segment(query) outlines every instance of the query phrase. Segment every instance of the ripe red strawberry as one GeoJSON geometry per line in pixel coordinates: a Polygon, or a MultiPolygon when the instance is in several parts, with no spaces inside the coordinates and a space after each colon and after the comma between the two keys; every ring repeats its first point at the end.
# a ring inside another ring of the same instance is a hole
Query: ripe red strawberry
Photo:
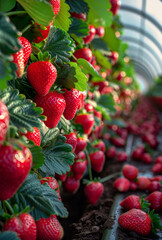
{"type": "Polygon", "coordinates": [[[129,189],[130,191],[134,191],[137,190],[137,184],[134,182],[130,181],[130,185],[129,189]]]}
{"type": "Polygon", "coordinates": [[[9,118],[10,118],[8,110],[6,106],[2,101],[0,98],[0,147],[2,143],[6,136],[7,131],[9,123],[9,118]]]}
{"type": "Polygon", "coordinates": [[[149,205],[149,203],[142,198],[138,197],[140,196],[132,195],[130,195],[124,199],[120,204],[125,210],[129,210],[134,208],[136,209],[140,209],[145,210],[143,209],[148,209],[149,205]]]}
{"type": "Polygon", "coordinates": [[[84,44],[86,44],[90,43],[93,39],[96,33],[96,30],[94,26],[90,25],[89,26],[89,35],[83,38],[84,42],[84,44]]]}
{"type": "Polygon", "coordinates": [[[134,160],[140,160],[142,156],[143,152],[144,154],[144,149],[142,147],[138,147],[133,151],[132,156],[134,160]]]}
{"type": "Polygon", "coordinates": [[[156,156],[155,163],[161,163],[162,165],[162,155],[157,157],[156,156]]]}
{"type": "Polygon", "coordinates": [[[50,1],[51,4],[53,8],[54,14],[57,15],[59,13],[60,9],[60,0],[47,0],[50,1]]]}
{"type": "Polygon", "coordinates": [[[35,143],[35,145],[40,146],[41,140],[41,135],[39,129],[36,127],[34,127],[33,130],[33,132],[29,132],[29,130],[26,134],[22,134],[20,135],[25,135],[27,138],[35,143]]]}
{"type": "Polygon", "coordinates": [[[17,68],[16,73],[18,78],[23,76],[24,71],[25,67],[24,54],[22,47],[17,53],[13,54],[13,61],[16,65],[17,68]]]}
{"type": "Polygon", "coordinates": [[[84,105],[84,109],[85,108],[87,112],[94,112],[94,108],[91,104],[87,103],[84,105]]]}
{"type": "Polygon", "coordinates": [[[135,166],[126,164],[126,166],[125,164],[122,171],[124,176],[125,177],[131,181],[135,180],[137,178],[138,174],[138,170],[135,166]]]}
{"type": "Polygon", "coordinates": [[[120,7],[120,1],[118,0],[112,0],[110,1],[111,5],[111,9],[110,10],[112,11],[113,15],[117,15],[118,11],[120,7]]]}
{"type": "Polygon", "coordinates": [[[117,155],[117,160],[118,162],[122,162],[127,161],[128,157],[127,153],[123,152],[119,152],[117,155]]]}
{"type": "Polygon", "coordinates": [[[2,201],[10,198],[13,196],[20,186],[24,181],[28,174],[31,168],[32,162],[32,155],[29,149],[20,143],[18,142],[14,142],[23,150],[16,150],[12,144],[4,145],[3,144],[0,148],[0,190],[1,188],[0,195],[0,200],[2,201]]]}
{"type": "Polygon", "coordinates": [[[105,152],[105,147],[106,149],[105,144],[102,140],[100,140],[96,143],[92,145],[96,148],[98,148],[102,151],[105,152]]]}
{"type": "Polygon", "coordinates": [[[86,139],[82,137],[78,137],[77,139],[77,143],[75,151],[76,155],[77,154],[85,149],[87,144],[87,140],[86,139]]]}
{"type": "Polygon", "coordinates": [[[143,155],[142,153],[141,159],[142,161],[148,164],[152,163],[152,158],[150,154],[148,153],[144,153],[143,155]]]}
{"type": "Polygon", "coordinates": [[[119,55],[117,52],[112,52],[114,51],[110,52],[109,58],[113,59],[112,60],[112,63],[113,65],[118,61],[119,55]]]}
{"type": "Polygon", "coordinates": [[[120,192],[127,192],[129,189],[130,185],[130,181],[128,179],[124,178],[117,178],[115,182],[114,183],[114,187],[120,192]]]}
{"type": "Polygon", "coordinates": [[[67,174],[63,174],[61,175],[57,174],[55,175],[57,179],[61,180],[63,182],[66,180],[67,176],[67,174]]]}
{"type": "Polygon", "coordinates": [[[152,171],[153,173],[157,173],[162,174],[162,163],[157,163],[153,166],[152,171]]]}
{"type": "Polygon", "coordinates": [[[82,151],[78,153],[75,157],[75,161],[79,159],[85,160],[86,158],[86,156],[84,152],[82,151]]]}
{"type": "Polygon", "coordinates": [[[73,12],[72,14],[71,12],[71,17],[76,17],[74,18],[83,19],[81,20],[86,21],[86,15],[82,13],[78,14],[80,13],[73,12]]]}
{"type": "Polygon", "coordinates": [[[96,152],[89,154],[90,159],[91,163],[91,165],[94,171],[99,172],[101,172],[103,169],[105,161],[105,156],[103,152],[101,151],[96,151],[96,152]]]}
{"type": "Polygon", "coordinates": [[[70,144],[73,148],[72,152],[73,151],[74,153],[77,144],[77,140],[76,133],[71,132],[70,134],[66,134],[64,135],[66,138],[66,143],[70,144]]]}
{"type": "Polygon", "coordinates": [[[92,51],[91,50],[87,48],[83,48],[83,49],[76,50],[74,53],[74,55],[77,59],[82,58],[86,60],[90,63],[92,59],[92,51]]]}
{"type": "Polygon", "coordinates": [[[116,79],[117,81],[121,81],[126,75],[127,74],[123,71],[122,71],[117,75],[116,79]]]}
{"type": "Polygon", "coordinates": [[[120,147],[124,147],[125,143],[125,140],[120,137],[113,137],[112,140],[112,142],[115,146],[120,147]]]}
{"type": "Polygon", "coordinates": [[[91,204],[96,204],[101,197],[103,193],[104,189],[104,187],[102,183],[98,182],[91,182],[87,184],[86,183],[84,190],[84,194],[85,192],[86,197],[91,204]]]}
{"type": "Polygon", "coordinates": [[[36,221],[37,231],[37,240],[61,240],[64,234],[64,231],[56,216],[54,215],[52,215],[48,218],[41,218],[40,220],[36,221]]]}
{"type": "Polygon", "coordinates": [[[50,30],[50,28],[53,23],[53,21],[52,21],[49,26],[43,26],[43,27],[40,25],[36,23],[35,24],[34,29],[35,27],[35,32],[38,33],[34,39],[33,42],[38,43],[42,42],[44,40],[48,37],[50,30]]]}
{"type": "Polygon", "coordinates": [[[146,236],[150,234],[151,232],[151,220],[147,213],[146,213],[139,209],[132,209],[127,212],[123,214],[119,217],[118,222],[120,225],[120,226],[129,231],[134,231],[141,235],[146,236]]]}
{"type": "Polygon", "coordinates": [[[64,97],[66,102],[66,106],[65,110],[63,114],[64,116],[67,120],[71,120],[73,119],[75,115],[77,110],[80,103],[80,94],[78,90],[73,88],[69,91],[66,89],[63,90],[64,93],[63,94],[64,97]]]}
{"type": "Polygon", "coordinates": [[[115,157],[116,155],[116,148],[113,146],[112,146],[108,148],[106,152],[106,156],[111,159],[115,157]]]}
{"type": "Polygon", "coordinates": [[[52,189],[56,191],[60,201],[61,201],[60,190],[59,189],[59,185],[56,179],[52,177],[45,177],[47,178],[42,178],[44,179],[40,180],[41,184],[47,183],[50,187],[52,189]]]}
{"type": "Polygon", "coordinates": [[[95,115],[98,119],[102,119],[102,113],[101,112],[96,110],[95,108],[94,111],[94,117],[95,115]]]}
{"type": "Polygon", "coordinates": [[[16,232],[18,237],[22,240],[28,240],[28,239],[32,240],[36,240],[37,230],[36,224],[33,218],[30,214],[26,213],[23,213],[18,216],[10,219],[4,223],[4,231],[7,231],[16,232]]]}
{"type": "Polygon", "coordinates": [[[80,185],[80,181],[74,178],[74,176],[69,176],[65,181],[64,183],[63,181],[63,185],[66,191],[72,194],[76,193],[76,192],[78,189],[80,185]]]}
{"type": "Polygon", "coordinates": [[[158,175],[160,176],[156,176],[148,179],[152,182],[153,181],[162,181],[162,175],[158,175]]]}
{"type": "Polygon", "coordinates": [[[49,92],[46,96],[42,96],[36,95],[36,97],[34,99],[38,107],[42,107],[44,111],[43,112],[44,115],[47,116],[47,120],[45,122],[46,126],[50,128],[52,128],[56,127],[60,119],[62,114],[63,114],[66,104],[65,100],[62,94],[58,93],[54,91],[53,92],[49,92]]]}
{"type": "Polygon", "coordinates": [[[94,121],[94,116],[92,114],[88,114],[88,113],[86,114],[78,114],[75,118],[75,120],[74,120],[76,124],[81,124],[81,125],[83,128],[84,134],[85,134],[89,135],[92,131],[94,125],[95,119],[94,121]]]}
{"type": "Polygon", "coordinates": [[[104,36],[105,32],[105,31],[104,27],[100,26],[97,28],[96,29],[96,35],[97,35],[102,38],[104,36]]]}
{"type": "Polygon", "coordinates": [[[51,63],[47,61],[39,61],[30,64],[27,70],[27,76],[30,83],[39,95],[43,96],[47,94],[48,94],[49,91],[51,87],[55,81],[57,77],[57,71],[54,65],[51,63]]]}
{"type": "Polygon", "coordinates": [[[150,207],[152,209],[154,209],[159,212],[162,212],[162,193],[160,191],[156,191],[152,193],[145,199],[151,204],[150,207]]]}
{"type": "Polygon", "coordinates": [[[160,182],[158,181],[152,181],[148,187],[149,192],[160,191],[160,182]]]}
{"type": "Polygon", "coordinates": [[[108,85],[108,81],[101,81],[97,82],[93,82],[93,86],[98,86],[99,87],[98,90],[100,93],[104,88],[105,87],[109,86],[108,85]]]}
{"type": "Polygon", "coordinates": [[[23,50],[24,57],[24,61],[25,67],[27,63],[32,51],[32,48],[30,43],[27,39],[23,37],[20,37],[18,38],[20,42],[23,47],[22,51],[23,50]]]}
{"type": "Polygon", "coordinates": [[[151,182],[149,179],[144,176],[140,176],[140,178],[139,176],[136,182],[137,185],[140,190],[144,190],[148,189],[149,186],[151,182]]]}
{"type": "Polygon", "coordinates": [[[76,160],[74,164],[73,164],[71,169],[73,173],[75,179],[80,180],[83,176],[87,168],[87,164],[85,160],[77,160],[77,162],[76,160]]]}

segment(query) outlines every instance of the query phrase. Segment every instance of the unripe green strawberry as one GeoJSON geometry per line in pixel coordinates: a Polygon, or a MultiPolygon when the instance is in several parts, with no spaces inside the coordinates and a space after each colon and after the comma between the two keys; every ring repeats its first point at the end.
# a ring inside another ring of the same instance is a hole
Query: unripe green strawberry
{"type": "Polygon", "coordinates": [[[50,128],[55,128],[60,120],[61,116],[63,113],[65,109],[66,104],[65,99],[62,94],[58,93],[54,91],[49,93],[45,96],[41,96],[37,95],[36,96],[34,99],[34,100],[37,104],[38,107],[42,107],[44,111],[43,114],[43,115],[47,116],[47,120],[45,122],[46,126],[50,128]]]}
{"type": "Polygon", "coordinates": [[[6,145],[2,145],[0,148],[0,190],[1,188],[0,195],[0,200],[5,200],[11,198],[15,193],[24,181],[28,174],[31,168],[32,162],[32,155],[29,149],[20,143],[19,142],[15,142],[12,144],[16,143],[21,150],[18,149],[13,146],[15,145],[10,144],[6,145]]]}
{"type": "Polygon", "coordinates": [[[6,106],[1,100],[0,98],[0,145],[1,145],[6,136],[7,130],[9,123],[9,114],[8,110],[6,106]]]}
{"type": "Polygon", "coordinates": [[[36,221],[37,231],[37,240],[61,240],[64,234],[63,228],[62,227],[55,215],[52,215],[48,218],[41,218],[40,220],[36,221]]]}
{"type": "Polygon", "coordinates": [[[72,120],[73,119],[75,115],[77,110],[80,103],[80,93],[77,89],[73,89],[73,88],[69,91],[66,89],[62,90],[64,91],[63,95],[65,99],[66,103],[66,107],[64,113],[63,112],[64,117],[68,120],[72,120]]]}
{"type": "Polygon", "coordinates": [[[18,237],[22,240],[36,240],[37,230],[36,224],[33,218],[30,214],[26,213],[22,213],[24,214],[20,214],[18,217],[14,217],[10,219],[6,222],[5,222],[4,226],[4,230],[7,231],[16,232],[18,237]]]}
{"type": "Polygon", "coordinates": [[[27,76],[30,83],[36,91],[40,96],[45,96],[49,91],[51,87],[55,81],[57,77],[57,71],[54,65],[51,63],[47,61],[39,61],[30,64],[27,70],[27,76]]]}

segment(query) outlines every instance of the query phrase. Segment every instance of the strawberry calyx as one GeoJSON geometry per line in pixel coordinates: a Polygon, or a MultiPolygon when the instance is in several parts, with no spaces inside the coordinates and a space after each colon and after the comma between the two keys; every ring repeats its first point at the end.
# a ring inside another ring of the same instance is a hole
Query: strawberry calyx
{"type": "Polygon", "coordinates": [[[39,49],[34,46],[32,46],[32,51],[34,47],[35,50],[39,50],[38,51],[34,56],[33,52],[30,56],[32,62],[44,61],[48,61],[52,63],[53,61],[54,63],[55,58],[51,58],[51,54],[50,56],[49,52],[46,52],[42,53],[40,49],[39,49]],[[35,56],[36,54],[37,56],[38,57],[35,56]]]}
{"type": "Polygon", "coordinates": [[[156,234],[157,232],[157,230],[161,230],[162,228],[161,224],[160,223],[160,218],[158,214],[154,214],[154,208],[152,211],[148,213],[149,216],[151,220],[151,229],[153,234],[156,234]]]}
{"type": "Polygon", "coordinates": [[[149,210],[150,203],[148,202],[149,201],[144,199],[144,195],[142,195],[139,200],[141,206],[141,210],[145,211],[146,212],[150,211],[149,210]]]}
{"type": "Polygon", "coordinates": [[[24,213],[28,213],[30,211],[30,207],[28,206],[24,209],[20,211],[18,204],[14,204],[14,206],[12,207],[8,200],[4,200],[6,201],[2,201],[2,205],[4,210],[5,211],[0,214],[0,219],[1,217],[4,221],[7,220],[8,220],[15,217],[19,217],[20,215],[24,213]]]}

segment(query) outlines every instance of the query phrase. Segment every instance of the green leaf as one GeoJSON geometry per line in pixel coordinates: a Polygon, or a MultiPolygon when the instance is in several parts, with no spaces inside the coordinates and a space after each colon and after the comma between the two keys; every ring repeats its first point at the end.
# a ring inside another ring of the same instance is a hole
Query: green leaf
{"type": "Polygon", "coordinates": [[[48,26],[51,22],[53,19],[54,15],[52,6],[48,1],[44,0],[17,0],[20,4],[26,11],[30,16],[30,17],[34,19],[34,21],[41,25],[48,26]]]}
{"type": "Polygon", "coordinates": [[[10,199],[11,205],[18,204],[20,210],[22,210],[28,206],[31,208],[30,214],[34,217],[35,220],[39,220],[41,217],[44,218],[48,218],[51,214],[57,215],[63,217],[67,217],[68,213],[62,202],[60,201],[58,196],[55,190],[51,189],[48,184],[41,184],[40,182],[34,174],[29,174],[27,178],[16,194],[10,199]]]}
{"type": "Polygon", "coordinates": [[[36,92],[31,85],[28,80],[26,75],[22,75],[24,76],[21,78],[11,79],[13,80],[9,81],[8,85],[15,89],[18,89],[20,93],[25,95],[27,97],[25,98],[33,99],[34,99],[34,98],[36,94],[36,92]]]}
{"type": "Polygon", "coordinates": [[[15,27],[9,20],[9,18],[4,15],[4,14],[0,12],[0,52],[2,52],[4,54],[12,54],[17,52],[21,47],[19,43],[17,38],[18,36],[18,32],[15,27]]]}
{"type": "Polygon", "coordinates": [[[94,51],[93,53],[95,56],[98,64],[104,68],[107,69],[111,69],[111,65],[110,62],[109,62],[107,57],[103,56],[103,54],[99,51],[95,50],[97,51],[94,51]]]}
{"type": "Polygon", "coordinates": [[[65,0],[61,0],[60,3],[60,10],[56,17],[54,21],[54,26],[58,27],[66,31],[68,31],[71,23],[69,9],[71,8],[68,6],[69,5],[65,3],[65,0]]]}
{"type": "Polygon", "coordinates": [[[52,28],[50,32],[49,36],[43,50],[43,52],[48,51],[52,58],[55,57],[56,57],[56,61],[55,62],[59,64],[60,62],[61,64],[65,62],[65,63],[69,62],[69,59],[74,51],[74,46],[75,46],[74,42],[66,32],[60,29],[52,28]]]}
{"type": "Polygon", "coordinates": [[[97,72],[91,64],[87,61],[84,59],[81,58],[77,59],[78,64],[82,67],[83,71],[87,74],[91,74],[94,78],[95,77],[99,79],[102,79],[101,75],[97,72]]]}
{"type": "Polygon", "coordinates": [[[41,142],[41,146],[43,147],[49,145],[51,145],[53,142],[58,136],[60,132],[58,128],[51,128],[53,129],[49,129],[42,138],[41,142]]]}
{"type": "Polygon", "coordinates": [[[68,33],[70,34],[74,34],[79,37],[83,37],[88,35],[89,31],[88,24],[81,19],[76,18],[72,18],[72,24],[70,26],[68,33]]]}
{"type": "Polygon", "coordinates": [[[87,84],[88,79],[84,73],[83,73],[81,69],[77,64],[78,63],[71,62],[69,63],[71,67],[75,68],[75,75],[74,75],[77,80],[77,82],[74,82],[75,88],[76,89],[80,91],[84,91],[87,90],[88,85],[87,84]]]}
{"type": "Polygon", "coordinates": [[[1,233],[0,234],[0,240],[20,240],[20,239],[15,232],[6,231],[1,233]]]}
{"type": "Polygon", "coordinates": [[[89,14],[88,13],[89,9],[88,5],[85,1],[81,0],[78,1],[74,0],[66,0],[66,2],[70,7],[70,12],[83,13],[89,14]]]}
{"type": "Polygon", "coordinates": [[[118,51],[119,47],[120,47],[120,43],[121,41],[116,37],[114,29],[110,28],[111,27],[106,27],[105,30],[105,34],[103,38],[103,39],[107,44],[110,49],[110,50],[114,51],[118,51]]]}
{"type": "Polygon", "coordinates": [[[115,110],[114,106],[115,104],[113,98],[113,96],[111,94],[107,95],[103,94],[103,96],[102,94],[98,100],[97,99],[97,104],[101,105],[102,106],[110,111],[114,112],[115,110]]]}
{"type": "Polygon", "coordinates": [[[97,37],[93,39],[91,43],[92,47],[97,50],[101,51],[103,54],[107,54],[109,51],[107,44],[104,42],[102,38],[97,38],[97,37]]]}
{"type": "Polygon", "coordinates": [[[110,9],[110,2],[106,0],[83,0],[88,3],[89,7],[88,19],[88,23],[93,24],[96,26],[99,26],[101,23],[101,19],[103,19],[103,25],[109,27],[111,25],[113,18],[112,13],[107,9],[110,9]]]}
{"type": "Polygon", "coordinates": [[[109,114],[111,113],[107,110],[107,109],[102,106],[98,104],[95,108],[97,110],[101,112],[104,119],[108,120],[109,122],[110,118],[109,114]]]}
{"type": "Polygon", "coordinates": [[[0,11],[5,12],[9,11],[13,8],[14,8],[16,4],[16,0],[7,0],[9,1],[0,0],[0,11]]]}
{"type": "Polygon", "coordinates": [[[37,146],[34,146],[30,148],[31,154],[32,152],[32,157],[33,161],[32,168],[37,169],[39,168],[44,164],[45,158],[43,153],[41,147],[37,146]]]}
{"type": "Polygon", "coordinates": [[[19,94],[19,92],[17,89],[13,89],[9,87],[4,90],[0,92],[0,97],[7,107],[10,115],[10,124],[17,127],[20,131],[22,127],[23,128],[27,129],[29,131],[33,131],[33,127],[36,126],[34,127],[40,128],[42,124],[41,121],[41,120],[45,120],[45,117],[40,115],[43,111],[41,108],[35,107],[36,105],[35,103],[28,99],[26,99],[24,95],[19,94]]]}
{"type": "Polygon", "coordinates": [[[60,135],[57,140],[57,141],[47,148],[44,148],[43,151],[45,157],[45,161],[44,165],[40,168],[40,173],[43,175],[48,176],[52,176],[56,173],[60,175],[64,174],[70,170],[69,164],[70,165],[72,165],[74,161],[74,154],[72,154],[72,146],[68,144],[64,143],[66,142],[66,137],[60,135]]]}

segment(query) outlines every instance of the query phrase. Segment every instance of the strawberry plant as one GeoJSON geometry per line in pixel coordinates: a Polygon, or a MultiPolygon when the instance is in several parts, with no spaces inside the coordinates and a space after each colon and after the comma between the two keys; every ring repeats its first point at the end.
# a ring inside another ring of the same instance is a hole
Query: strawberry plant
{"type": "MultiPolygon", "coordinates": [[[[90,204],[96,204],[101,197],[104,190],[103,182],[119,174],[112,175],[102,179],[94,179],[93,174],[103,172],[105,161],[105,148],[108,158],[116,157],[116,149],[111,144],[121,147],[125,146],[128,131],[121,126],[115,132],[112,121],[118,121],[118,115],[127,102],[127,109],[122,113],[126,115],[132,101],[138,89],[134,76],[133,66],[127,62],[123,60],[127,53],[127,47],[116,35],[117,30],[122,32],[113,15],[116,15],[119,7],[118,1],[103,0],[99,1],[82,0],[78,1],[70,0],[12,0],[0,1],[0,134],[0,226],[0,239],[44,239],[59,240],[64,236],[64,231],[56,216],[68,218],[68,212],[61,200],[61,195],[64,190],[72,194],[76,193],[82,181],[85,183],[85,194],[90,204]],[[31,220],[32,224],[26,229],[25,223],[31,220]],[[58,185],[55,178],[59,179],[58,185]]],[[[129,177],[126,179],[119,178],[114,186],[120,191],[127,191],[131,184],[128,179],[135,180],[129,177]]],[[[152,145],[158,144],[155,138],[152,145]]],[[[140,179],[136,183],[140,185],[140,179]]]]}

